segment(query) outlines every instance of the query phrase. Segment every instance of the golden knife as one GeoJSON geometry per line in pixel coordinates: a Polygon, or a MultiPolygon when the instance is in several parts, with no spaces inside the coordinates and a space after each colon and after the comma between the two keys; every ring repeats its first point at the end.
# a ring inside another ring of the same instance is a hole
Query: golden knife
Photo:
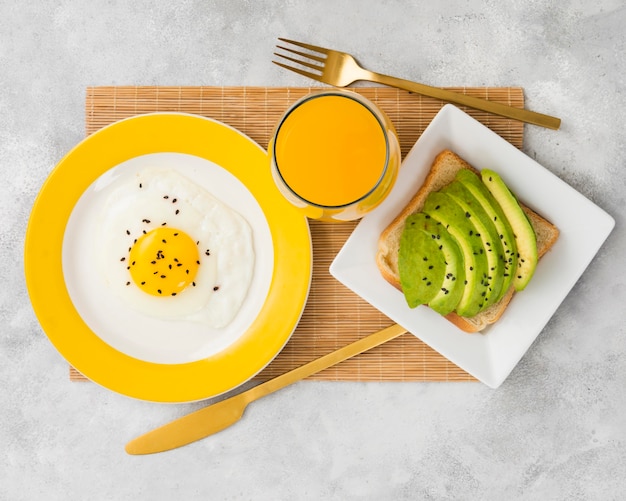
{"type": "Polygon", "coordinates": [[[135,455],[156,453],[180,447],[201,439],[225,429],[239,420],[248,404],[260,398],[291,384],[386,342],[407,332],[403,327],[396,324],[367,336],[346,346],[232,397],[208,406],[169,423],[145,434],[129,442],[125,449],[127,453],[135,455]]]}

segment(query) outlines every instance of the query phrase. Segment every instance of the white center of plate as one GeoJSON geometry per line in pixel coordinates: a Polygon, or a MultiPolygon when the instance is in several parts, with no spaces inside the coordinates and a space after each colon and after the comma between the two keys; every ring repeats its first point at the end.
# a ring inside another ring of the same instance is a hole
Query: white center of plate
{"type": "Polygon", "coordinates": [[[273,272],[274,255],[270,230],[261,207],[245,185],[229,172],[213,162],[191,155],[176,153],[157,153],[133,158],[114,167],[94,181],[77,202],[68,221],[64,236],[62,258],[63,272],[69,295],[78,313],[91,330],[105,342],[122,353],[143,361],[167,364],[189,363],[209,357],[227,348],[244,334],[263,306],[269,289],[273,272]],[[146,167],[171,169],[192,180],[245,218],[252,229],[255,258],[254,274],[246,299],[234,320],[224,328],[214,329],[193,321],[154,318],[131,309],[108,288],[101,284],[94,264],[97,260],[95,245],[97,229],[93,223],[104,208],[107,197],[106,186],[125,177],[133,177],[146,167]]]}

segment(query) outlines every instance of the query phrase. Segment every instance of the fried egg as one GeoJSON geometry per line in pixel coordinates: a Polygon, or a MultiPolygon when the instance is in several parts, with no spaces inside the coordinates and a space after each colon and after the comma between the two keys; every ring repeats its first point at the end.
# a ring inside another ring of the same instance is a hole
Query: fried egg
{"type": "Polygon", "coordinates": [[[255,259],[251,229],[245,218],[189,179],[174,171],[160,168],[147,168],[113,186],[102,211],[97,245],[98,265],[103,282],[129,307],[151,317],[201,322],[213,328],[220,328],[229,324],[242,306],[252,279],[255,259]]]}

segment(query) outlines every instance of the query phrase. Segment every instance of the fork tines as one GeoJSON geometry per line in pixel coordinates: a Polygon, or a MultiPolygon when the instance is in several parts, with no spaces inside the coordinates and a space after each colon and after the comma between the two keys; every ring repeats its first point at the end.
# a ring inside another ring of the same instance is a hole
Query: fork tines
{"type": "Polygon", "coordinates": [[[319,80],[324,68],[326,57],[320,56],[327,53],[327,49],[312,45],[283,38],[279,38],[280,41],[289,44],[311,51],[307,52],[277,44],[276,48],[286,52],[301,57],[297,58],[274,51],[274,55],[285,60],[310,69],[315,70],[315,73],[277,61],[271,61],[275,64],[289,70],[313,79],[319,80]],[[322,64],[316,64],[314,61],[322,64]]]}

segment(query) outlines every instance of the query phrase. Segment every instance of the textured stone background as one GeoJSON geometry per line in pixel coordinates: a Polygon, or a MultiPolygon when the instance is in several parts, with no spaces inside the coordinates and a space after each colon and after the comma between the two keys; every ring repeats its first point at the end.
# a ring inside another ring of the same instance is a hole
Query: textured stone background
{"type": "Polygon", "coordinates": [[[626,9],[623,0],[401,1],[397,0],[321,1],[75,1],[37,2],[0,2],[0,279],[0,500],[251,499],[481,499],[622,500],[626,486],[626,349],[623,306],[626,299],[624,258],[625,175],[626,9]],[[135,401],[93,385],[69,383],[66,363],[47,340],[33,314],[23,280],[23,238],[32,202],[51,169],[84,135],[84,92],[87,85],[304,85],[306,81],[269,63],[277,36],[286,36],[352,52],[370,68],[436,85],[524,86],[528,108],[562,117],[563,127],[558,132],[527,126],[524,151],[613,215],[618,225],[594,261],[505,384],[495,392],[480,384],[368,384],[303,382],[253,404],[239,424],[211,438],[169,453],[145,457],[127,457],[122,447],[131,438],[200,406],[196,404],[168,406],[135,401]]]}

